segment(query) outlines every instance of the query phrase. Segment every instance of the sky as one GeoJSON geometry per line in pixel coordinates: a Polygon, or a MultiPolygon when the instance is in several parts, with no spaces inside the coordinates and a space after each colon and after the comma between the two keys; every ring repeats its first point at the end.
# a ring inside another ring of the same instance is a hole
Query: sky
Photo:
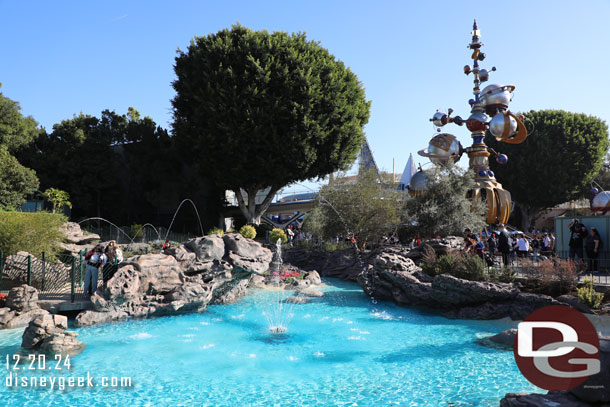
{"type": "MultiPolygon", "coordinates": [[[[469,114],[468,100],[472,97],[472,77],[463,75],[463,66],[472,63],[467,45],[470,41],[473,18],[477,19],[487,59],[480,64],[484,68],[498,67],[488,83],[514,84],[516,88],[510,110],[560,109],[594,115],[610,123],[610,82],[604,77],[610,70],[610,0],[478,2],[439,1],[251,1],[32,1],[0,0],[0,82],[4,96],[20,102],[24,114],[32,116],[50,132],[54,124],[81,112],[98,116],[104,108],[123,114],[130,105],[168,129],[172,120],[171,109],[173,65],[177,49],[186,49],[193,36],[204,36],[237,23],[256,30],[304,32],[352,69],[364,86],[367,99],[372,102],[370,119],[365,131],[379,167],[391,172],[394,159],[396,172],[401,173],[411,152],[422,165],[428,160],[415,154],[424,147],[436,132],[429,119],[437,109],[454,108],[455,114],[467,118],[469,114]]],[[[466,147],[471,140],[465,127],[447,126],[444,131],[453,132],[466,147]]]]}

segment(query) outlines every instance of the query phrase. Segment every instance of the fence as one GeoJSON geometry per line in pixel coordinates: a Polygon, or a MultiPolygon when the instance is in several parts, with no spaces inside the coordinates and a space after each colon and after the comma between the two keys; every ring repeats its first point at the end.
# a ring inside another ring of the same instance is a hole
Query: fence
{"type": "MultiPolygon", "coordinates": [[[[32,255],[14,254],[5,256],[0,252],[0,291],[7,291],[14,287],[27,284],[36,288],[39,292],[39,298],[50,300],[69,300],[73,302],[86,299],[84,293],[84,282],[86,267],[85,253],[81,252],[78,256],[66,255],[56,255],[48,258],[44,252],[39,258],[32,255]]],[[[100,271],[96,288],[103,284],[103,275],[107,277],[116,270],[117,264],[106,264],[100,271]]]]}

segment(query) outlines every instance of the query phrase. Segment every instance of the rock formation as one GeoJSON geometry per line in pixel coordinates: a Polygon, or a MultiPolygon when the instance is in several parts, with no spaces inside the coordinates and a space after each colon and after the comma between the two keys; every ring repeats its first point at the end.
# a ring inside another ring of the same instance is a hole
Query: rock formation
{"type": "Polygon", "coordinates": [[[50,315],[47,311],[38,307],[38,291],[33,287],[26,285],[13,288],[10,290],[6,299],[6,307],[0,308],[0,329],[7,329],[27,326],[31,321],[40,316],[50,315]]]}
{"type": "Polygon", "coordinates": [[[122,263],[116,274],[109,280],[105,289],[97,291],[92,298],[94,310],[81,312],[76,319],[77,325],[90,325],[132,317],[144,317],[150,315],[162,315],[203,310],[209,303],[220,304],[231,303],[245,294],[251,276],[260,274],[268,270],[272,257],[272,252],[256,242],[236,234],[228,234],[223,237],[216,235],[193,239],[162,254],[151,254],[136,256],[122,263]]]}
{"type": "Polygon", "coordinates": [[[74,332],[66,330],[68,322],[67,317],[60,315],[54,315],[46,314],[38,317],[31,321],[23,333],[21,346],[27,350],[48,354],[60,354],[73,356],[82,352],[85,348],[84,344],[76,339],[78,335],[74,332]]]}
{"type": "Polygon", "coordinates": [[[80,251],[92,247],[93,243],[100,240],[100,236],[96,234],[83,232],[79,224],[74,222],[65,222],[61,230],[63,234],[65,242],[60,244],[61,248],[72,255],[77,256],[80,251]]]}

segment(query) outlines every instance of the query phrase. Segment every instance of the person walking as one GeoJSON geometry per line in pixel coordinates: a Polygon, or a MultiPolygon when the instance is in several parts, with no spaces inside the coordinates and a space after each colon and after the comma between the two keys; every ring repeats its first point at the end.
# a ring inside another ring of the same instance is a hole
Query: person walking
{"type": "Polygon", "coordinates": [[[590,231],[585,240],[585,249],[588,259],[588,271],[592,272],[596,272],[598,269],[598,259],[601,251],[602,243],[600,234],[596,228],[592,227],[590,231]]]}
{"type": "Polygon", "coordinates": [[[107,257],[104,253],[104,248],[99,245],[94,248],[92,255],[87,259],[87,265],[84,282],[84,293],[87,298],[90,298],[97,289],[98,277],[99,270],[107,261],[107,257]]]}

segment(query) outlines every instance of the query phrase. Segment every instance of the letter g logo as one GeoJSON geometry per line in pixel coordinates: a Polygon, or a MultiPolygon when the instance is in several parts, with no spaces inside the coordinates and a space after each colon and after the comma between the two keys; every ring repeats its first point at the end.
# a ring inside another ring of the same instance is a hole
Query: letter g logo
{"type": "Polygon", "coordinates": [[[520,370],[528,380],[537,386],[549,390],[566,390],[577,386],[583,382],[590,376],[600,372],[599,351],[599,341],[596,330],[587,318],[579,312],[571,308],[563,306],[549,306],[540,309],[531,314],[522,322],[518,325],[518,329],[514,344],[515,359],[520,370]]]}

